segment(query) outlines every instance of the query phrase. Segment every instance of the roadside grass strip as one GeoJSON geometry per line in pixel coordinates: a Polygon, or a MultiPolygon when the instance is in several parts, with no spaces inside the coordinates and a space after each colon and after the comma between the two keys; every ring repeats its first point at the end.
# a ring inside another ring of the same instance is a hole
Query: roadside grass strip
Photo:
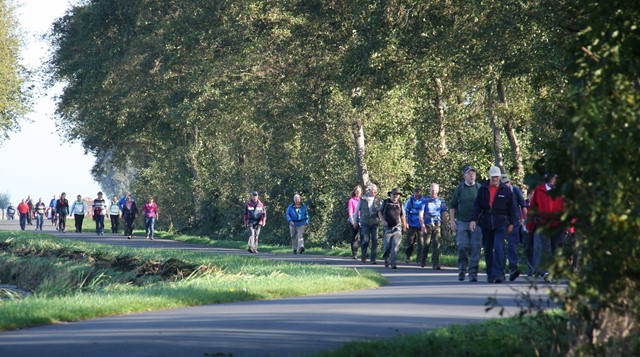
{"type": "Polygon", "coordinates": [[[246,256],[159,249],[141,249],[88,243],[36,233],[0,231],[0,283],[13,285],[32,294],[26,296],[6,294],[10,298],[0,301],[0,330],[9,330],[33,326],[139,312],[209,304],[272,299],[372,288],[385,284],[385,278],[367,269],[359,270],[314,264],[275,261],[246,256]]]}

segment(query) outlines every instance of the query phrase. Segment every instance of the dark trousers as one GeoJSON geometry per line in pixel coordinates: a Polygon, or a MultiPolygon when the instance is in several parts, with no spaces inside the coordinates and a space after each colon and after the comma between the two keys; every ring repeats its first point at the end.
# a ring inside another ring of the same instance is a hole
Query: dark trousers
{"type": "Polygon", "coordinates": [[[359,246],[359,232],[360,230],[358,225],[354,226],[350,221],[348,224],[351,241],[350,246],[351,244],[352,257],[356,257],[358,252],[359,246]]]}
{"type": "Polygon", "coordinates": [[[75,228],[76,232],[78,233],[82,233],[82,229],[84,217],[84,214],[80,215],[81,214],[74,214],[75,228]]]}
{"type": "Polygon", "coordinates": [[[28,213],[21,213],[19,214],[20,218],[20,224],[21,230],[25,230],[25,227],[27,223],[27,217],[28,213]]]}
{"type": "Polygon", "coordinates": [[[407,231],[407,247],[405,251],[406,259],[407,263],[409,261],[413,253],[416,243],[418,243],[418,255],[416,259],[417,262],[419,262],[423,259],[420,255],[422,251],[421,243],[423,240],[423,233],[421,227],[412,227],[410,226],[407,231]]]}
{"type": "Polygon", "coordinates": [[[59,214],[58,221],[58,229],[60,232],[64,232],[66,228],[66,214],[59,214]]]}
{"type": "Polygon", "coordinates": [[[125,222],[125,226],[124,235],[128,236],[132,235],[133,231],[134,217],[130,217],[126,216],[124,218],[125,222]]]}
{"type": "Polygon", "coordinates": [[[489,281],[494,279],[504,280],[505,250],[505,243],[507,227],[502,226],[495,229],[482,229],[483,241],[484,241],[485,259],[487,275],[489,281]]]}
{"type": "Polygon", "coordinates": [[[114,233],[118,233],[119,223],[119,215],[110,215],[111,227],[111,232],[114,233]]]}
{"type": "Polygon", "coordinates": [[[100,214],[96,215],[94,215],[94,219],[96,223],[96,233],[98,234],[102,234],[104,231],[104,222],[105,216],[100,214]]]}

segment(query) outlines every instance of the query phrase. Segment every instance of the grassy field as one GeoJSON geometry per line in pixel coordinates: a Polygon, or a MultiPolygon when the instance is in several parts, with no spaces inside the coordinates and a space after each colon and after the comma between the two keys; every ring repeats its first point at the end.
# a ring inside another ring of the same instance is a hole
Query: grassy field
{"type": "Polygon", "coordinates": [[[371,271],[265,260],[250,256],[220,255],[174,250],[138,249],[85,243],[38,233],[15,231],[0,231],[0,282],[15,285],[32,293],[31,297],[21,297],[6,291],[0,291],[7,299],[0,301],[0,331],[32,326],[136,312],[215,303],[280,298],[377,287],[386,282],[384,278],[371,271]]]}

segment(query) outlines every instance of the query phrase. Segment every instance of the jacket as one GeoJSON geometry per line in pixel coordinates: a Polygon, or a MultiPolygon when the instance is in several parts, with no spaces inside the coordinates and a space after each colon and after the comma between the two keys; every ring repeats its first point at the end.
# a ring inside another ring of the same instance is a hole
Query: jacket
{"type": "Polygon", "coordinates": [[[264,226],[266,222],[266,211],[264,205],[259,199],[255,202],[250,199],[246,204],[244,208],[243,219],[246,225],[247,224],[253,225],[258,224],[264,226]]]}
{"type": "Polygon", "coordinates": [[[551,228],[558,227],[561,223],[560,218],[564,209],[564,201],[562,197],[558,196],[554,198],[549,195],[545,184],[541,184],[535,188],[531,199],[529,208],[531,213],[534,217],[527,225],[528,231],[533,232],[537,227],[544,226],[551,228]]]}
{"type": "Polygon", "coordinates": [[[367,193],[361,197],[359,201],[357,210],[358,214],[357,216],[357,221],[360,225],[364,225],[371,226],[378,225],[379,221],[378,213],[380,208],[380,201],[377,197],[373,197],[373,200],[371,210],[369,209],[368,204],[368,199],[369,197],[367,193]]]}
{"type": "Polygon", "coordinates": [[[500,183],[493,202],[493,206],[489,206],[490,198],[489,183],[487,182],[479,188],[471,213],[470,221],[474,221],[483,229],[487,229],[492,230],[509,225],[514,225],[515,221],[515,213],[512,194],[511,190],[505,185],[500,183]]]}
{"type": "Polygon", "coordinates": [[[301,226],[308,225],[309,222],[308,217],[308,212],[307,207],[303,202],[297,211],[293,204],[290,204],[287,209],[286,215],[287,223],[289,223],[293,221],[295,226],[301,226]]]}

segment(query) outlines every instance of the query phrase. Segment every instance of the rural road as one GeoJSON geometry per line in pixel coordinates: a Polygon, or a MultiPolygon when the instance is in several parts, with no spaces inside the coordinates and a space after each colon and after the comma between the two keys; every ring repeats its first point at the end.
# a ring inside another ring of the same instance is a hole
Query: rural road
{"type": "MultiPolygon", "coordinates": [[[[309,255],[280,255],[261,253],[255,259],[266,258],[373,269],[388,278],[389,284],[380,288],[265,301],[242,302],[165,310],[38,327],[0,333],[0,356],[264,356],[308,356],[318,352],[336,349],[348,341],[387,338],[414,333],[452,324],[463,324],[498,317],[497,309],[485,313],[485,304],[488,297],[496,297],[506,308],[506,317],[515,314],[518,309],[516,299],[517,291],[527,291],[531,285],[523,278],[504,284],[487,284],[484,275],[479,277],[480,283],[458,282],[456,268],[446,267],[440,271],[419,268],[414,265],[400,264],[397,270],[386,269],[382,266],[364,265],[352,259],[309,255]]],[[[90,231],[82,234],[65,233],[64,237],[87,241],[141,247],[185,249],[227,254],[249,254],[241,250],[206,247],[160,239],[151,242],[141,239],[129,241],[118,235],[106,234],[100,238],[90,231]]],[[[17,222],[0,221],[0,229],[19,229],[17,222]]],[[[62,236],[45,223],[49,233],[62,236]]],[[[545,288],[533,293],[544,298],[545,288]]]]}

